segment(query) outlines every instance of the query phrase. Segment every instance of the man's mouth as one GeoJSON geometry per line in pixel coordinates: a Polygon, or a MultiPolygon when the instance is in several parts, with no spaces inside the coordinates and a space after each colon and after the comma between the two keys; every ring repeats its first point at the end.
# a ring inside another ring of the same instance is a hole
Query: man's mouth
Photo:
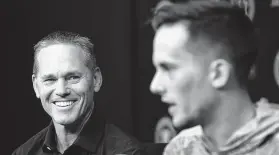
{"type": "Polygon", "coordinates": [[[70,106],[76,101],[57,101],[53,103],[56,104],[54,105],[61,107],[65,107],[70,106]]]}
{"type": "Polygon", "coordinates": [[[169,100],[166,98],[162,97],[161,100],[162,102],[168,104],[169,105],[173,105],[174,103],[170,100],[169,100]]]}

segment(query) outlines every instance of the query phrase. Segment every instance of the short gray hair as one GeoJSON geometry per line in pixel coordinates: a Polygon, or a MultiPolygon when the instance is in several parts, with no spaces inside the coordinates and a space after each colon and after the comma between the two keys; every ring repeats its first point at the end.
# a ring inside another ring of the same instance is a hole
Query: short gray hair
{"type": "Polygon", "coordinates": [[[56,32],[51,33],[45,37],[40,40],[34,47],[34,55],[33,74],[35,74],[36,75],[38,71],[38,65],[37,56],[40,50],[51,45],[58,44],[68,44],[76,46],[81,48],[83,51],[87,59],[87,65],[88,63],[92,64],[93,68],[98,66],[97,65],[96,60],[96,56],[94,50],[94,46],[91,42],[89,38],[82,36],[79,35],[79,34],[71,32],[60,31],[56,31],[56,32]]]}

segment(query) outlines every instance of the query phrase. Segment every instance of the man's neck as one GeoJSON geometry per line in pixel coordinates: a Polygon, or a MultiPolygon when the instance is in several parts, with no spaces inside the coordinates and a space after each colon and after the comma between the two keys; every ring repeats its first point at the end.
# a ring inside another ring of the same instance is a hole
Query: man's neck
{"type": "Polygon", "coordinates": [[[203,130],[206,140],[207,145],[214,151],[218,151],[218,148],[225,145],[228,140],[236,130],[237,130],[252,119],[255,115],[255,109],[247,93],[243,92],[235,92],[223,97],[224,98],[220,100],[220,107],[216,110],[214,115],[211,119],[209,123],[203,126],[203,130]]]}
{"type": "Polygon", "coordinates": [[[64,151],[70,147],[78,137],[84,125],[85,125],[89,118],[92,112],[90,112],[84,117],[81,122],[74,125],[67,126],[58,124],[54,122],[54,125],[56,133],[57,148],[60,153],[64,153],[64,151]]]}

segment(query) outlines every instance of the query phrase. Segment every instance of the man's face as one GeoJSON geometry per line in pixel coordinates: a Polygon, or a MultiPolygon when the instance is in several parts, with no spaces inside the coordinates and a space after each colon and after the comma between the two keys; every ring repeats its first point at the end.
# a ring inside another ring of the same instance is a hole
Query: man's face
{"type": "Polygon", "coordinates": [[[94,71],[86,66],[86,59],[84,54],[81,48],[72,45],[64,44],[55,44],[44,48],[40,50],[37,57],[38,67],[38,71],[37,75],[32,75],[33,85],[34,89],[37,97],[41,100],[44,109],[52,118],[55,124],[68,125],[72,124],[78,120],[81,119],[93,109],[94,107],[93,99],[94,95],[94,91],[96,92],[100,89],[102,79],[100,71],[98,68],[94,71]]]}
{"type": "Polygon", "coordinates": [[[172,25],[164,25],[159,28],[156,33],[153,44],[153,63],[156,69],[156,72],[151,83],[150,88],[151,92],[161,95],[161,101],[169,104],[169,112],[172,117],[172,120],[175,127],[179,128],[190,125],[191,123],[195,123],[201,116],[204,110],[207,110],[210,105],[207,101],[212,93],[210,84],[208,80],[208,69],[205,64],[205,63],[189,52],[186,43],[189,38],[189,35],[184,26],[180,23],[172,25]]]}

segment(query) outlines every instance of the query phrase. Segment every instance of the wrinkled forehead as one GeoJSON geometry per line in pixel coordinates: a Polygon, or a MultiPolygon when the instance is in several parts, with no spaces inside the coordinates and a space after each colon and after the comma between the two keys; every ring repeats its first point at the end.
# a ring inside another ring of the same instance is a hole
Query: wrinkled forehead
{"type": "Polygon", "coordinates": [[[54,44],[41,48],[39,52],[38,50],[38,57],[40,57],[42,59],[46,59],[48,58],[53,59],[68,58],[72,56],[84,57],[83,51],[84,50],[79,47],[74,45],[63,43],[59,43],[61,44],[54,44]]]}
{"type": "Polygon", "coordinates": [[[81,69],[85,67],[86,65],[86,58],[81,48],[77,47],[73,45],[57,44],[53,45],[51,45],[47,47],[43,48],[38,52],[37,59],[38,67],[39,71],[49,71],[57,69],[77,69],[75,68],[81,69]]]}

